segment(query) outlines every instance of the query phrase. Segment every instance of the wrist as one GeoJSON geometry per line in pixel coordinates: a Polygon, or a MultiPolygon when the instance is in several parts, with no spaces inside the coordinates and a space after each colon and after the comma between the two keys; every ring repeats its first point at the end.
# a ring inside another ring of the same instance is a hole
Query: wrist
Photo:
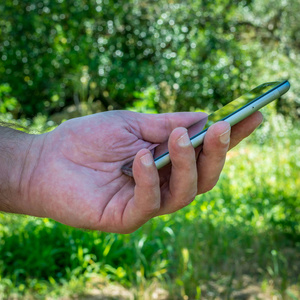
{"type": "Polygon", "coordinates": [[[9,128],[0,127],[0,211],[23,214],[31,214],[31,201],[29,193],[30,189],[30,180],[40,154],[41,150],[40,142],[41,136],[37,135],[32,135],[9,128]]]}

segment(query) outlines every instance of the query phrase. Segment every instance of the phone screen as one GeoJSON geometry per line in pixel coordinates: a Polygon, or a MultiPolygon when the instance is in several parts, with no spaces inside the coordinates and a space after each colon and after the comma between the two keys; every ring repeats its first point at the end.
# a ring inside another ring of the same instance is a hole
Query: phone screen
{"type": "MultiPolygon", "coordinates": [[[[246,106],[251,105],[252,102],[257,100],[263,95],[271,91],[280,84],[283,82],[268,82],[270,83],[265,83],[248,92],[244,94],[238,98],[230,102],[220,109],[208,116],[208,120],[203,129],[206,129],[218,121],[223,120],[227,118],[233,114],[237,113],[238,111],[246,106]]],[[[190,137],[193,138],[194,136],[190,137]]]]}

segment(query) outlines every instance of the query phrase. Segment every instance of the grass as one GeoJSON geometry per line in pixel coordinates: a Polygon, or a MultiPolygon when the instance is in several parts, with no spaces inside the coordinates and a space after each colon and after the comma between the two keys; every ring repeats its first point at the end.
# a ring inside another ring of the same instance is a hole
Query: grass
{"type": "Polygon", "coordinates": [[[131,235],[123,235],[84,231],[71,228],[50,220],[4,214],[0,215],[0,298],[6,299],[13,298],[44,299],[68,297],[87,299],[84,295],[92,291],[98,295],[110,286],[119,286],[118,296],[104,299],[122,299],[120,291],[130,291],[122,298],[141,299],[213,299],[245,299],[250,295],[259,299],[299,299],[300,265],[299,212],[300,164],[298,159],[300,146],[299,139],[300,133],[296,124],[265,111],[268,121],[247,141],[230,153],[225,169],[217,186],[210,192],[197,198],[190,206],[172,215],[156,218],[131,235]]]}

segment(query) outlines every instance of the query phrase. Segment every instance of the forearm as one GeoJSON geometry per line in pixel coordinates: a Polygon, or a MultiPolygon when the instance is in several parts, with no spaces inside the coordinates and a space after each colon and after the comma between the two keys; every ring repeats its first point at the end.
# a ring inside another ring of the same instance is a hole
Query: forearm
{"type": "Polygon", "coordinates": [[[34,136],[13,129],[0,126],[0,211],[16,213],[23,213],[26,199],[28,192],[28,185],[30,176],[31,168],[29,160],[30,152],[34,138],[34,136]]]}

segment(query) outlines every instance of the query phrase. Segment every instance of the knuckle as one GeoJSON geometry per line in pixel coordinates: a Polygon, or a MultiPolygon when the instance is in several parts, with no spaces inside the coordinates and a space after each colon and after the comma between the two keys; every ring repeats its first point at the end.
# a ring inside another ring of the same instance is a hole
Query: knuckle
{"type": "Polygon", "coordinates": [[[148,219],[147,220],[155,216],[156,216],[156,215],[160,209],[160,203],[153,203],[152,205],[147,208],[144,209],[142,213],[144,217],[148,219]]]}
{"type": "Polygon", "coordinates": [[[137,186],[139,186],[143,188],[143,189],[152,190],[158,187],[159,185],[159,179],[158,175],[157,177],[150,177],[149,175],[149,177],[141,182],[137,182],[137,179],[136,182],[137,186]]]}
{"type": "Polygon", "coordinates": [[[159,187],[159,177],[157,176],[154,177],[156,178],[151,178],[151,180],[147,181],[146,184],[148,184],[148,187],[153,188],[157,187],[158,185],[159,187]]]}
{"type": "Polygon", "coordinates": [[[185,197],[180,198],[177,202],[177,210],[185,207],[190,204],[190,203],[194,201],[194,200],[197,195],[197,191],[195,189],[195,191],[191,193],[185,197]]]}
{"type": "Polygon", "coordinates": [[[129,227],[127,228],[123,228],[118,231],[119,234],[130,234],[136,231],[139,227],[129,227]]]}
{"type": "Polygon", "coordinates": [[[198,194],[203,194],[212,190],[215,186],[218,180],[218,179],[213,180],[215,181],[211,181],[209,182],[204,185],[199,186],[198,189],[198,194]]]}
{"type": "Polygon", "coordinates": [[[194,150],[192,147],[192,151],[187,153],[186,152],[182,153],[178,153],[171,158],[172,164],[175,168],[180,168],[182,171],[191,173],[196,167],[196,160],[194,150]]]}
{"type": "Polygon", "coordinates": [[[214,163],[220,163],[224,161],[226,157],[227,151],[227,147],[223,149],[218,149],[218,151],[212,151],[207,154],[206,153],[207,158],[214,161],[214,163]]]}

